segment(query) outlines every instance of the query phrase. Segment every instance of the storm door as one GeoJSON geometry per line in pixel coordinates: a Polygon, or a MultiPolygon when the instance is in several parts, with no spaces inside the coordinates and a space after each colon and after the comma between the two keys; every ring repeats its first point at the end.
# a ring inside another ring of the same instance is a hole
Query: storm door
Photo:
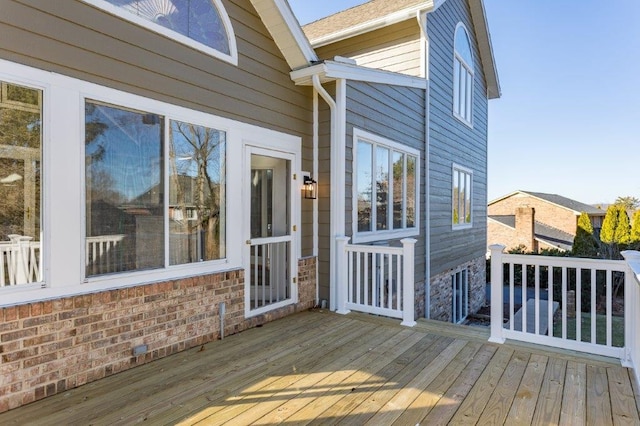
{"type": "Polygon", "coordinates": [[[292,160],[285,154],[247,146],[247,155],[251,164],[249,180],[250,209],[248,229],[250,233],[247,245],[249,251],[245,274],[246,292],[249,297],[248,304],[251,312],[265,311],[288,303],[292,300],[293,266],[293,243],[291,214],[292,160]]]}

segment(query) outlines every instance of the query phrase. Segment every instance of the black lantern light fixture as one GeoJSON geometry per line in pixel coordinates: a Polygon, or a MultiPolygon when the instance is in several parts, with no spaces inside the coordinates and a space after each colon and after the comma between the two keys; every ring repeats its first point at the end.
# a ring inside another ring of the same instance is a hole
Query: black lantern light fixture
{"type": "Polygon", "coordinates": [[[317,182],[309,176],[304,176],[302,189],[303,195],[305,199],[317,199],[317,182]]]}

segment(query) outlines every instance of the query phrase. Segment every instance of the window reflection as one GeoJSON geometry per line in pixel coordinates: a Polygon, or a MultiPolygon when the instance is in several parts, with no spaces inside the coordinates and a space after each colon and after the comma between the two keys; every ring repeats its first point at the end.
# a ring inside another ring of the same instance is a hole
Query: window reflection
{"type": "Polygon", "coordinates": [[[171,121],[170,134],[170,171],[169,194],[170,242],[170,264],[177,264],[225,258],[225,133],[214,129],[177,121],[171,121]]]}
{"type": "Polygon", "coordinates": [[[42,104],[42,92],[39,90],[0,81],[0,198],[2,202],[0,206],[0,286],[21,284],[42,281],[42,268],[40,252],[41,236],[41,198],[42,104]]]}
{"type": "Polygon", "coordinates": [[[164,118],[158,115],[134,111],[89,101],[85,104],[86,218],[86,272],[88,276],[115,272],[164,267],[164,238],[163,155],[163,132],[164,118]]]}
{"type": "Polygon", "coordinates": [[[230,54],[229,42],[227,33],[218,11],[211,0],[106,0],[110,3],[142,18],[183,35],[214,49],[226,54],[230,54]]]}
{"type": "Polygon", "coordinates": [[[357,164],[357,203],[358,231],[361,232],[371,231],[372,201],[372,179],[373,175],[372,170],[372,145],[362,141],[358,141],[357,164]]]}

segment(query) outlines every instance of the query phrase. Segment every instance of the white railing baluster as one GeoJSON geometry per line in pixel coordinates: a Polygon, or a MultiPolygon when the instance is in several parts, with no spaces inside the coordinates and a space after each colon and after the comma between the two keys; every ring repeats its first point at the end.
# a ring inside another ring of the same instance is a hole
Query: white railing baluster
{"type": "Polygon", "coordinates": [[[540,334],[540,279],[539,275],[540,271],[539,265],[536,264],[534,267],[534,272],[535,276],[534,280],[535,290],[535,294],[534,298],[535,302],[535,312],[534,316],[535,326],[535,334],[538,335],[540,334]]]}
{"type": "Polygon", "coordinates": [[[562,266],[561,275],[562,282],[561,286],[562,290],[561,289],[562,295],[562,339],[566,340],[567,338],[567,287],[567,268],[562,266]]]}
{"type": "Polygon", "coordinates": [[[606,270],[607,277],[606,282],[607,282],[606,289],[606,345],[611,347],[612,343],[612,297],[613,275],[613,270],[606,270]]]}
{"type": "Polygon", "coordinates": [[[581,332],[582,330],[582,308],[581,304],[582,286],[582,268],[576,268],[576,310],[575,314],[576,320],[576,341],[581,342],[582,340],[581,332]]]}
{"type": "Polygon", "coordinates": [[[596,289],[597,285],[596,276],[596,270],[592,268],[591,273],[591,315],[590,320],[591,338],[590,340],[592,344],[596,344],[596,289]]]}
{"type": "Polygon", "coordinates": [[[553,267],[548,265],[548,271],[547,273],[548,281],[547,285],[548,289],[547,316],[547,334],[549,337],[553,337],[553,324],[554,326],[553,317],[553,304],[554,300],[553,287],[553,267]]]}
{"type": "Polygon", "coordinates": [[[523,263],[521,266],[521,300],[522,312],[522,331],[526,332],[528,331],[527,316],[527,265],[523,263]]]}

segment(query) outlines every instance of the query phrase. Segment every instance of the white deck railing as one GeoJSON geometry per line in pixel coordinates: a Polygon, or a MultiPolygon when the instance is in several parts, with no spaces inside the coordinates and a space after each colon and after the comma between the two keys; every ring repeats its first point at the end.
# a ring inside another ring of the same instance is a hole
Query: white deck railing
{"type": "Polygon", "coordinates": [[[125,267],[124,256],[124,248],[123,243],[125,239],[126,235],[122,234],[106,235],[86,237],[85,250],[85,263],[88,275],[96,275],[123,271],[125,267]]]}
{"type": "Polygon", "coordinates": [[[17,285],[42,281],[42,271],[40,241],[32,241],[33,237],[11,234],[9,237],[11,241],[4,241],[0,242],[0,287],[17,285]]]}
{"type": "MultiPolygon", "coordinates": [[[[637,326],[640,322],[638,316],[638,284],[626,261],[528,255],[505,254],[503,245],[492,245],[491,253],[491,341],[502,343],[506,338],[619,358],[625,364],[632,364],[630,348],[640,344],[635,336],[637,326]],[[613,299],[616,291],[624,295],[623,306],[614,310],[614,304],[621,301],[613,299]]],[[[629,255],[638,252],[625,252],[629,255]]]]}
{"type": "Polygon", "coordinates": [[[348,245],[349,237],[338,237],[336,240],[338,257],[337,261],[338,281],[338,295],[337,300],[338,312],[346,313],[352,310],[402,319],[402,325],[415,326],[414,301],[415,294],[414,283],[414,253],[415,239],[402,239],[403,247],[396,247],[365,245],[348,245]]]}

